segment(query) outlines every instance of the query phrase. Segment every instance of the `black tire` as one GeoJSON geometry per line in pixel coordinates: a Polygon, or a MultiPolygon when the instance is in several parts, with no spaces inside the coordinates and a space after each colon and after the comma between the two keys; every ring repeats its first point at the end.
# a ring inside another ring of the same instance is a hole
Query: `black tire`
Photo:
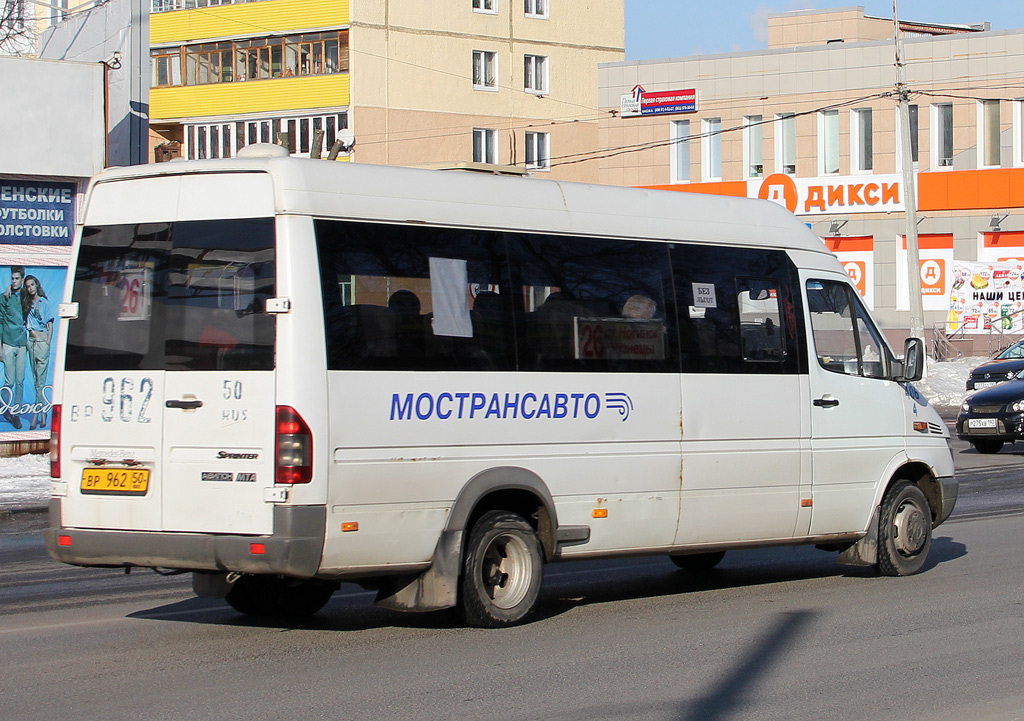
{"type": "Polygon", "coordinates": [[[932,513],[925,495],[916,484],[906,481],[899,481],[888,490],[881,504],[879,523],[877,572],[885,576],[908,576],[920,571],[927,558],[932,540],[932,513]]]}
{"type": "Polygon", "coordinates": [[[522,622],[533,610],[539,595],[543,574],[543,556],[541,544],[533,527],[519,515],[504,511],[491,511],[484,514],[472,527],[465,550],[460,588],[460,604],[465,622],[469,625],[482,628],[497,628],[509,626],[522,622]]]}
{"type": "Polygon", "coordinates": [[[324,607],[333,595],[335,588],[332,584],[313,579],[305,580],[280,576],[244,575],[232,585],[225,598],[229,605],[237,611],[246,615],[282,619],[307,617],[316,613],[324,607]]]}
{"type": "Polygon", "coordinates": [[[714,552],[684,555],[674,555],[670,556],[671,560],[680,568],[688,572],[697,574],[702,573],[707,573],[714,569],[723,559],[725,555],[725,551],[714,552]]]}
{"type": "Polygon", "coordinates": [[[992,440],[976,440],[971,442],[977,451],[982,454],[995,454],[999,452],[1004,445],[1004,441],[992,440]]]}

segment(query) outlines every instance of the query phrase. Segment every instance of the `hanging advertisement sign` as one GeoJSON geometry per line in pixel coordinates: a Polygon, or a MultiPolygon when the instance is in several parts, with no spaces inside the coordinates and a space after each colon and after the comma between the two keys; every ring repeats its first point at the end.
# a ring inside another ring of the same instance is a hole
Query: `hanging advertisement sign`
{"type": "Polygon", "coordinates": [[[953,265],[952,283],[949,299],[948,332],[983,333],[996,329],[1006,332],[1024,332],[1024,286],[1021,281],[1024,262],[973,262],[956,260],[953,265]]]}
{"type": "Polygon", "coordinates": [[[697,111],[697,90],[693,88],[688,89],[652,92],[648,92],[641,86],[637,84],[629,95],[620,95],[620,115],[624,117],[684,113],[692,113],[697,111]]]}

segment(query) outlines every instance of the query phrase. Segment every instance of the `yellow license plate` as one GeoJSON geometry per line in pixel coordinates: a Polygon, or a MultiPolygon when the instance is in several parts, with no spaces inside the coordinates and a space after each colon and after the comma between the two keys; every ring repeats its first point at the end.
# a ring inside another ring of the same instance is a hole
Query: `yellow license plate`
{"type": "Polygon", "coordinates": [[[128,495],[145,495],[148,489],[149,469],[113,468],[90,468],[83,470],[81,489],[82,494],[128,495]]]}

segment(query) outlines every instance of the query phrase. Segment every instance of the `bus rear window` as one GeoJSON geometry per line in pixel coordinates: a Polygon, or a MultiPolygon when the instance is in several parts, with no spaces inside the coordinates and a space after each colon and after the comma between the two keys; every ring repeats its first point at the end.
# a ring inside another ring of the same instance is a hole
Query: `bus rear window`
{"type": "Polygon", "coordinates": [[[274,295],[274,220],[270,218],[239,220],[189,221],[84,228],[71,299],[79,304],[79,316],[70,323],[66,370],[272,370],[274,362],[274,318],[265,314],[265,300],[274,295]]]}

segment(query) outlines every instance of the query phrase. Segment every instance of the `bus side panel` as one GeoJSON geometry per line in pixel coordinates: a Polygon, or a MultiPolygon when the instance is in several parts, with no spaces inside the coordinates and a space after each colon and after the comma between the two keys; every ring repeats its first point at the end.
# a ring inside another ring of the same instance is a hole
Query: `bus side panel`
{"type": "Polygon", "coordinates": [[[328,538],[324,566],[335,568],[429,561],[448,511],[466,484],[476,475],[493,467],[517,467],[542,479],[553,496],[560,525],[587,525],[593,530],[589,544],[565,551],[590,552],[670,547],[676,531],[679,499],[679,377],[673,374],[579,375],[508,373],[443,374],[331,372],[330,398],[345,398],[345,404],[332,402],[331,439],[333,458],[328,538]],[[342,522],[365,516],[356,533],[339,533],[342,522]],[[606,517],[595,518],[595,508],[607,511],[606,517]]]}
{"type": "Polygon", "coordinates": [[[677,545],[791,538],[801,528],[805,533],[811,509],[801,509],[802,485],[810,447],[804,421],[807,393],[807,376],[739,374],[683,376],[683,416],[684,420],[682,500],[677,545]]]}

